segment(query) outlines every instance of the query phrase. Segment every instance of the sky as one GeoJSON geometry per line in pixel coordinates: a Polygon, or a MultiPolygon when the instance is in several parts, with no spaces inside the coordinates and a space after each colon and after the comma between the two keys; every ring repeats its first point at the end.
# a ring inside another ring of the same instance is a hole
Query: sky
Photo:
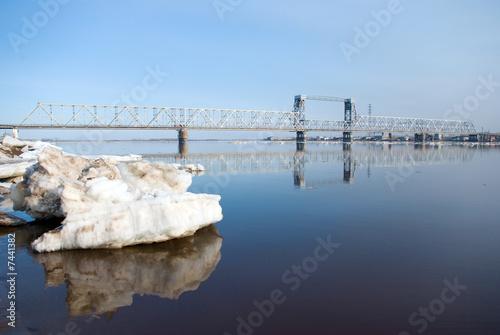
{"type": "MultiPolygon", "coordinates": [[[[0,124],[20,122],[39,102],[77,104],[126,104],[146,106],[222,108],[291,111],[296,94],[326,95],[355,99],[358,114],[368,114],[368,103],[373,105],[373,115],[465,120],[473,121],[477,130],[500,131],[500,2],[496,0],[461,1],[457,0],[357,0],[348,1],[314,0],[309,1],[213,0],[172,1],[166,0],[66,0],[14,1],[0,0],[0,124]],[[137,87],[147,88],[139,96],[137,87]]],[[[308,119],[342,120],[343,104],[308,101],[306,115],[308,119]]],[[[175,137],[175,131],[106,132],[106,138],[175,137]]],[[[82,131],[20,131],[27,136],[70,138],[84,136],[82,131]]],[[[257,134],[191,131],[190,138],[253,137],[257,134]]]]}

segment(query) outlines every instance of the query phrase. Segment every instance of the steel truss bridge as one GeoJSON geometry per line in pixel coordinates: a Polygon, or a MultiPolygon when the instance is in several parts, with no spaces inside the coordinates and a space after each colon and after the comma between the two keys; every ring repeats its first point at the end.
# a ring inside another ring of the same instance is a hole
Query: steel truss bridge
{"type": "Polygon", "coordinates": [[[293,111],[262,111],[230,109],[160,107],[60,104],[38,103],[35,107],[18,125],[0,125],[1,129],[36,129],[40,128],[61,129],[168,129],[185,130],[194,129],[227,130],[259,130],[296,131],[298,139],[305,131],[360,132],[392,132],[442,134],[446,133],[457,134],[471,134],[476,133],[473,123],[468,121],[464,121],[357,115],[354,99],[349,99],[325,96],[297,95],[295,99],[293,111]],[[313,100],[337,102],[344,102],[344,120],[333,121],[306,119],[305,112],[306,100],[313,100]]]}
{"type": "Polygon", "coordinates": [[[355,171],[360,168],[414,166],[421,165],[458,163],[471,162],[476,150],[466,147],[452,145],[431,147],[419,147],[415,150],[412,145],[410,149],[403,145],[397,145],[394,149],[383,148],[360,150],[351,150],[349,146],[340,150],[322,151],[254,152],[205,154],[201,153],[191,154],[157,154],[143,155],[144,159],[151,161],[160,161],[168,163],[177,163],[183,165],[198,163],[203,165],[208,175],[246,174],[269,173],[288,171],[293,171],[295,185],[302,188],[329,185],[341,183],[353,183],[355,171]],[[330,163],[337,163],[343,166],[343,180],[305,182],[305,163],[309,164],[330,163]]]}

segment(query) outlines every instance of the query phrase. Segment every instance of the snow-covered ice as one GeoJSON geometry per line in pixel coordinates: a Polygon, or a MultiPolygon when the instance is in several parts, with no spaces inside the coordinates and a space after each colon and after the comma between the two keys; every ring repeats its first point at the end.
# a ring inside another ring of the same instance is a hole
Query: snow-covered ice
{"type": "Polygon", "coordinates": [[[180,167],[180,168],[187,171],[192,173],[194,172],[198,172],[205,171],[205,168],[200,164],[187,164],[189,165],[181,166],[180,167]]]}
{"type": "Polygon", "coordinates": [[[5,160],[0,160],[0,179],[4,179],[22,176],[25,172],[27,168],[36,163],[36,160],[19,160],[7,159],[9,160],[3,159],[5,160]]]}
{"type": "Polygon", "coordinates": [[[88,159],[76,156],[64,156],[62,151],[52,148],[46,148],[38,157],[38,163],[29,167],[25,173],[23,181],[11,187],[11,198],[14,204],[14,210],[23,211],[35,219],[49,219],[55,217],[65,217],[64,213],[62,212],[60,195],[62,190],[60,177],[64,177],[71,180],[77,180],[85,167],[91,166],[88,159]]]}
{"type": "Polygon", "coordinates": [[[135,189],[127,191],[128,185],[121,180],[109,180],[103,177],[86,183],[66,181],[61,196],[63,210],[67,215],[61,228],[45,234],[32,243],[33,248],[40,252],[81,248],[119,248],[129,245],[158,242],[191,235],[199,229],[222,219],[222,211],[219,204],[220,196],[216,195],[184,193],[174,194],[158,191],[151,193],[143,193],[135,189]]]}
{"type": "Polygon", "coordinates": [[[0,183],[0,194],[6,194],[10,193],[10,188],[12,185],[12,183],[0,183]]]}
{"type": "Polygon", "coordinates": [[[5,135],[2,141],[2,145],[10,147],[22,147],[26,146],[26,142],[20,140],[7,135],[5,135]]]}
{"type": "MultiPolygon", "coordinates": [[[[125,162],[136,161],[140,161],[142,160],[142,156],[140,155],[130,154],[125,156],[107,155],[89,155],[81,156],[91,160],[101,159],[108,160],[114,162],[125,162]]],[[[66,153],[65,153],[65,155],[70,155],[66,153]]]]}
{"type": "Polygon", "coordinates": [[[23,225],[27,223],[27,221],[11,214],[0,211],[0,225],[3,226],[14,226],[23,225]]]}
{"type": "Polygon", "coordinates": [[[179,168],[166,163],[160,162],[151,163],[146,161],[138,161],[140,162],[119,163],[118,167],[122,175],[122,179],[131,186],[146,191],[164,191],[170,193],[181,193],[186,192],[192,181],[191,176],[179,168]]]}
{"type": "Polygon", "coordinates": [[[0,179],[7,179],[22,176],[29,167],[37,162],[38,155],[42,153],[45,148],[52,148],[58,150],[63,150],[49,143],[40,141],[33,142],[29,141],[23,141],[11,137],[7,135],[5,135],[2,140],[2,144],[0,147],[0,179]]]}
{"type": "Polygon", "coordinates": [[[65,218],[61,227],[43,235],[31,244],[35,250],[41,252],[68,249],[95,248],[119,248],[129,245],[159,242],[191,235],[199,229],[222,219],[222,210],[219,204],[220,196],[216,195],[187,193],[187,189],[191,184],[191,174],[184,168],[160,162],[152,163],[140,160],[135,155],[128,159],[120,159],[115,156],[93,159],[87,157],[64,154],[60,149],[48,146],[38,156],[38,163],[28,166],[21,182],[12,186],[10,197],[14,205],[14,210],[24,211],[35,219],[65,218]]]}

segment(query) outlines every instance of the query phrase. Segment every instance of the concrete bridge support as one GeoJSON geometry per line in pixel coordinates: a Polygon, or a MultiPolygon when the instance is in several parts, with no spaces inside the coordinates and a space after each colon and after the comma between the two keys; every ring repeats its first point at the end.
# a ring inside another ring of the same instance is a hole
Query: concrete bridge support
{"type": "Polygon", "coordinates": [[[426,134],[424,133],[415,133],[415,142],[417,143],[421,143],[425,142],[426,136],[426,134]]]}
{"type": "Polygon", "coordinates": [[[343,143],[352,143],[353,141],[352,136],[352,132],[343,132],[343,143]]]}
{"type": "Polygon", "coordinates": [[[14,129],[16,128],[12,129],[13,137],[13,138],[18,139],[19,137],[19,133],[18,129],[14,129]]]}
{"type": "Polygon", "coordinates": [[[188,131],[186,129],[182,128],[178,130],[178,137],[179,145],[187,143],[188,139],[188,131]]]}
{"type": "Polygon", "coordinates": [[[296,134],[296,142],[299,143],[305,143],[306,141],[306,132],[304,131],[297,131],[296,134]]]}
{"type": "Polygon", "coordinates": [[[479,137],[478,134],[472,134],[470,135],[469,136],[469,140],[467,141],[472,142],[477,142],[479,141],[479,137]]]}

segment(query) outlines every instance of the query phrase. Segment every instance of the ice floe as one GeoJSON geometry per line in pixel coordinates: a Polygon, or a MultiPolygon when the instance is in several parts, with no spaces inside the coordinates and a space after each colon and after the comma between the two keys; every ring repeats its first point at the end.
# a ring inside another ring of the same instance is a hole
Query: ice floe
{"type": "Polygon", "coordinates": [[[33,249],[40,252],[73,249],[119,248],[130,245],[159,242],[191,235],[198,230],[222,219],[222,210],[219,204],[220,195],[196,194],[187,192],[192,180],[189,171],[202,170],[203,166],[176,166],[160,162],[151,163],[147,161],[139,160],[141,156],[130,156],[126,157],[108,156],[92,159],[88,157],[64,154],[61,149],[51,146],[41,146],[44,150],[37,155],[37,161],[24,168],[23,180],[10,188],[10,197],[15,211],[24,211],[34,219],[43,220],[54,218],[64,218],[61,227],[46,233],[32,243],[33,249]]]}
{"type": "Polygon", "coordinates": [[[7,159],[3,159],[0,163],[0,179],[5,179],[22,176],[25,172],[27,168],[36,163],[36,160],[21,160],[7,159]]]}
{"type": "Polygon", "coordinates": [[[11,214],[0,211],[0,225],[3,226],[14,226],[23,225],[27,223],[27,221],[11,214]]]}
{"type": "Polygon", "coordinates": [[[55,217],[63,217],[66,215],[62,212],[60,195],[62,191],[61,182],[61,177],[72,180],[77,180],[84,169],[90,166],[90,161],[86,158],[75,156],[64,156],[62,151],[52,148],[46,148],[38,157],[38,162],[27,169],[22,182],[11,187],[11,193],[10,197],[14,204],[14,210],[23,211],[35,219],[49,219],[55,217]]]}
{"type": "Polygon", "coordinates": [[[2,145],[9,147],[22,147],[26,146],[26,142],[20,140],[7,135],[5,135],[2,141],[2,145]]]}
{"type": "Polygon", "coordinates": [[[140,162],[119,163],[118,167],[122,175],[122,179],[131,186],[146,191],[164,191],[170,193],[181,193],[186,192],[192,181],[190,174],[182,171],[182,166],[178,167],[166,163],[160,162],[151,163],[146,161],[138,161],[140,162]]]}
{"type": "Polygon", "coordinates": [[[2,144],[0,146],[0,179],[11,179],[17,177],[22,176],[30,166],[36,163],[38,155],[42,153],[45,148],[51,148],[61,150],[61,149],[49,143],[40,141],[33,142],[29,141],[23,141],[11,137],[7,135],[5,135],[2,140],[2,144]]]}

